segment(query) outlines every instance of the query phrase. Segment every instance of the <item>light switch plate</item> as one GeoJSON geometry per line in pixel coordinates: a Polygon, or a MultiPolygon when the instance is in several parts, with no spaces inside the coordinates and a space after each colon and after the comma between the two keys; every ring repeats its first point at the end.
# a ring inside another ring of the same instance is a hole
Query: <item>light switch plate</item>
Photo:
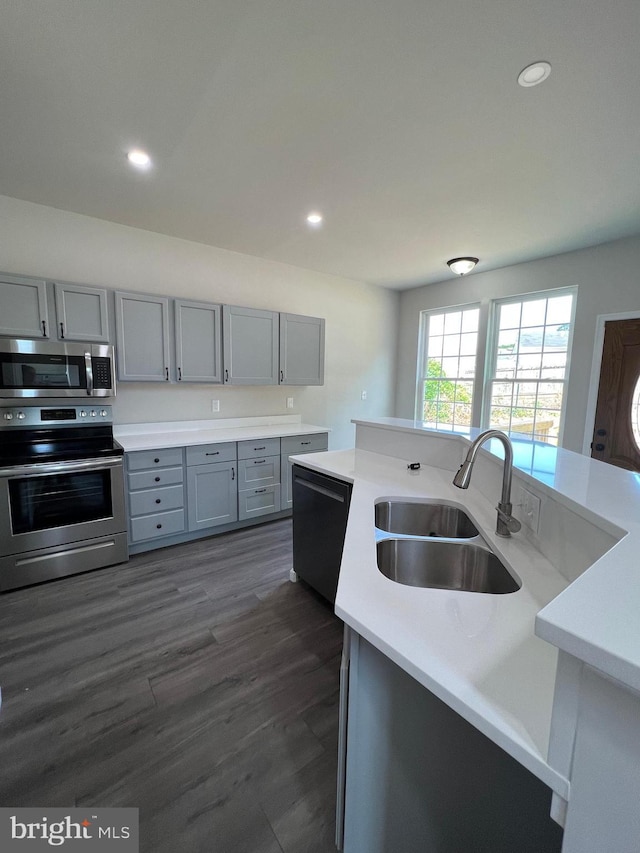
{"type": "Polygon", "coordinates": [[[522,486],[520,489],[520,511],[519,520],[536,534],[539,532],[539,523],[541,502],[541,498],[531,492],[522,486]]]}
{"type": "Polygon", "coordinates": [[[294,398],[292,397],[287,397],[286,400],[286,408],[291,409],[295,408],[294,407],[294,398]]]}
{"type": "Polygon", "coordinates": [[[221,401],[213,399],[215,400],[212,400],[212,412],[215,413],[220,411],[220,402],[221,401]]]}

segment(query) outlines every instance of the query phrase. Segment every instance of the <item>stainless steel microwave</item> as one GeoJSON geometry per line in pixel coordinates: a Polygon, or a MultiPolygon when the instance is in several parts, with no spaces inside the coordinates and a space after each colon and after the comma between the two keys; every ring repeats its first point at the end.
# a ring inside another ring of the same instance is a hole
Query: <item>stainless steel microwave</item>
{"type": "Polygon", "coordinates": [[[115,395],[115,371],[113,347],[108,345],[6,339],[0,341],[0,398],[106,397],[115,395]]]}

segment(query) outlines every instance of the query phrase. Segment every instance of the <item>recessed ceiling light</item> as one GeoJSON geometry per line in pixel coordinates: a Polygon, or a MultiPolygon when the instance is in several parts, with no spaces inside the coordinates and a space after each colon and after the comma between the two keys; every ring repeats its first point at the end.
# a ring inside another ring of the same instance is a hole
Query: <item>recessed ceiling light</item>
{"type": "Polygon", "coordinates": [[[127,157],[131,164],[140,169],[148,169],[151,165],[151,158],[146,152],[140,149],[134,149],[128,152],[127,157]]]}
{"type": "Polygon", "coordinates": [[[518,83],[524,87],[532,87],[539,84],[548,78],[551,72],[551,65],[545,61],[540,61],[531,64],[524,68],[520,73],[518,77],[518,83]]]}
{"type": "Polygon", "coordinates": [[[319,226],[323,221],[323,215],[317,212],[312,212],[307,215],[306,219],[307,223],[313,226],[319,226]]]}

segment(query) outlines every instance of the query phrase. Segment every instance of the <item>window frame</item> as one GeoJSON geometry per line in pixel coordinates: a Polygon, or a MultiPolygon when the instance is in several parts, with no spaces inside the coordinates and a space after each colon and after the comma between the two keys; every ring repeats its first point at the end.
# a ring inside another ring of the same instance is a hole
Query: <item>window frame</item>
{"type": "MultiPolygon", "coordinates": [[[[578,290],[577,285],[557,288],[551,288],[541,291],[535,291],[492,300],[489,306],[489,316],[487,330],[485,363],[480,421],[481,429],[488,429],[491,421],[491,401],[492,383],[498,381],[496,377],[499,329],[498,320],[501,306],[534,301],[568,295],[572,296],[570,327],[567,345],[567,359],[564,378],[553,382],[562,382],[563,387],[562,402],[560,413],[560,422],[557,440],[557,447],[562,446],[564,433],[567,398],[567,392],[572,356],[573,340],[575,324],[575,316],[578,290]]],[[[522,440],[529,440],[523,436],[522,440]]],[[[537,380],[526,380],[532,382],[537,380]]]]}
{"type": "MultiPolygon", "coordinates": [[[[416,381],[414,403],[414,420],[424,424],[424,383],[430,378],[424,375],[424,368],[428,363],[429,318],[434,315],[454,313],[477,309],[479,313],[478,318],[477,342],[475,357],[476,361],[473,382],[471,413],[471,423],[469,428],[473,428],[480,410],[482,389],[479,398],[478,379],[479,366],[484,362],[480,355],[482,347],[483,314],[481,301],[456,305],[424,310],[420,312],[418,356],[416,368],[416,381]]],[[[466,431],[462,428],[449,430],[440,429],[435,427],[428,428],[453,434],[466,431]]]]}
{"type": "MultiPolygon", "coordinates": [[[[423,413],[424,383],[427,377],[423,376],[423,369],[428,363],[429,317],[433,315],[475,309],[479,309],[475,374],[473,386],[470,429],[487,429],[490,422],[492,382],[496,381],[497,348],[499,332],[498,321],[500,306],[552,298],[571,294],[572,301],[569,338],[567,345],[567,358],[564,379],[555,381],[563,383],[563,391],[557,445],[562,446],[565,427],[567,396],[572,359],[578,289],[577,284],[517,294],[495,299],[485,299],[427,309],[420,311],[414,404],[414,420],[424,424],[423,413]]],[[[454,434],[457,430],[440,430],[437,426],[428,428],[454,434]]]]}

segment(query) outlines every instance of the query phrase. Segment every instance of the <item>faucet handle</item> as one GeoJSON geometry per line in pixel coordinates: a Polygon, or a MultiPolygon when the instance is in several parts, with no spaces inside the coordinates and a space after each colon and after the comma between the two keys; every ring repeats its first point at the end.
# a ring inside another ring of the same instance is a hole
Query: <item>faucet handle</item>
{"type": "Polygon", "coordinates": [[[512,503],[507,504],[500,502],[496,508],[498,514],[497,531],[498,535],[508,536],[521,530],[521,523],[512,514],[512,503]]]}

